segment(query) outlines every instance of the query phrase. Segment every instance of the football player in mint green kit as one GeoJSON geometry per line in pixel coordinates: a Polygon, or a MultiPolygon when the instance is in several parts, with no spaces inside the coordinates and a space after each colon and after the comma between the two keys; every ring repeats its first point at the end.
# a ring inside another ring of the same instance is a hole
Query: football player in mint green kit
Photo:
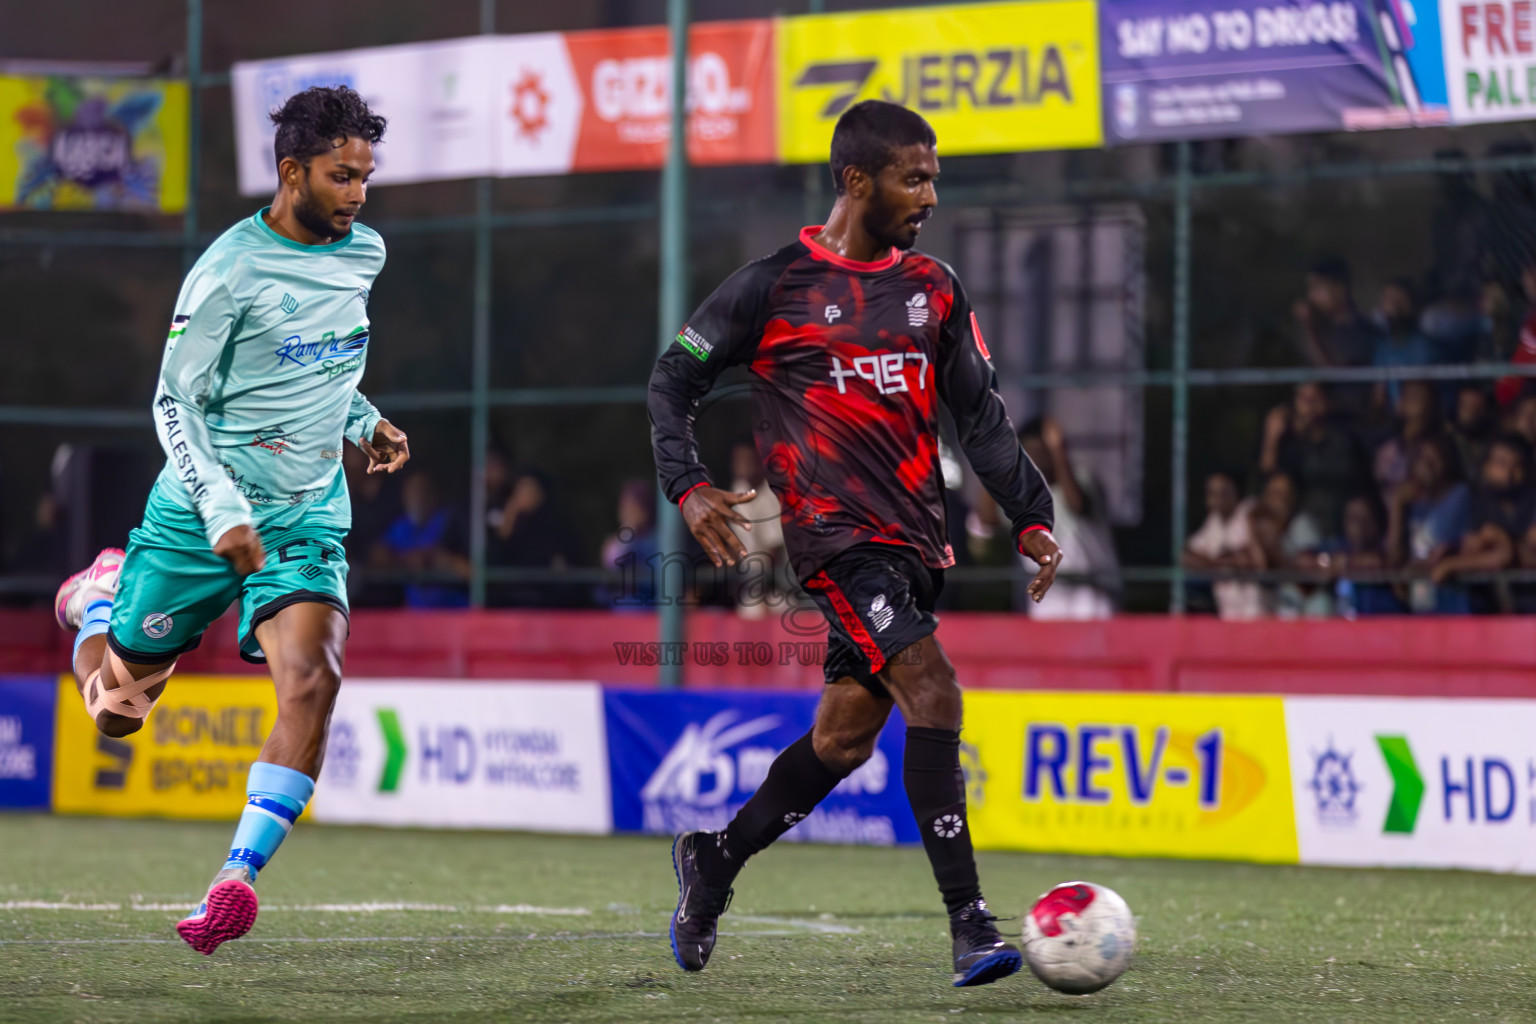
{"type": "Polygon", "coordinates": [[[150,493],[142,526],[132,532],[126,553],[111,548],[62,586],[55,603],[60,625],[78,630],[73,668],[87,707],[101,732],[118,737],[140,730],[181,654],[197,645],[207,625],[238,601],[240,654],[270,667],[279,715],[248,780],[248,799],[226,861],[199,907],[176,927],[191,947],[205,954],[250,930],[258,909],[252,884],[310,800],[322,760],[328,719],[340,684],[347,627],[345,539],[351,512],[341,460],[343,443],[357,444],[370,458],[369,472],[395,472],[410,458],[406,439],[357,390],[369,345],[368,295],[386,257],[380,236],[355,221],[385,125],[350,88],[315,88],[295,95],[273,116],[279,188],[271,206],[226,231],[199,259],[182,286],[167,342],[152,412],[168,462],[150,493]]]}

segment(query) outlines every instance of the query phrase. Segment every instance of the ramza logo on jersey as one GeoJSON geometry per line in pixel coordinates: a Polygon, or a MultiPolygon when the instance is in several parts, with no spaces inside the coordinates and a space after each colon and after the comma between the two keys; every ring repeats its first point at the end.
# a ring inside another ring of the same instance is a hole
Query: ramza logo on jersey
{"type": "Polygon", "coordinates": [[[291,365],[304,367],[322,364],[335,359],[350,360],[361,354],[366,348],[369,338],[369,330],[365,327],[357,327],[347,334],[339,337],[336,331],[326,331],[319,340],[307,341],[299,334],[286,336],[274,351],[278,366],[291,365]]]}
{"type": "Polygon", "coordinates": [[[979,847],[1294,862],[1297,855],[1282,704],[1280,698],[1224,696],[967,692],[965,738],[977,751],[968,768],[984,775],[970,813],[973,835],[979,847]]]}

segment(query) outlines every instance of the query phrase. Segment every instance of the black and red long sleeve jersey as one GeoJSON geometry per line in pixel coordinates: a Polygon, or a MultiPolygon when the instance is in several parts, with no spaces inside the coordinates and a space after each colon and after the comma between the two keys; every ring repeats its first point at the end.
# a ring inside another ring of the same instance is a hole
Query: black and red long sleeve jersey
{"type": "Polygon", "coordinates": [[[700,402],[726,367],[745,364],[752,371],[754,438],[771,486],[780,499],[785,543],[797,576],[803,581],[842,550],[865,541],[909,545],[935,570],[954,564],[946,530],[938,440],[940,400],[951,411],[961,446],[978,476],[1011,521],[1015,547],[1026,530],[1053,525],[1053,507],[1047,484],[1021,448],[997,390],[996,378],[964,291],[950,266],[921,252],[892,250],[885,259],[866,263],[843,258],[813,241],[820,226],[803,228],[796,242],[735,272],[700,306],[659,360],[650,379],[648,403],[654,454],[662,486],[673,502],[711,479],[698,457],[693,425],[700,402]]]}

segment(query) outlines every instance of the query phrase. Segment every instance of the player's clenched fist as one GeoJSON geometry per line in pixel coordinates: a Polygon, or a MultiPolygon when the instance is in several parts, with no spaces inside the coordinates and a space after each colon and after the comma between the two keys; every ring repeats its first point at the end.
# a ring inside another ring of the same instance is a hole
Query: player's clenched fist
{"type": "Polygon", "coordinates": [[[241,525],[226,531],[214,546],[214,553],[230,562],[233,567],[240,575],[245,576],[263,569],[265,562],[265,548],[257,532],[251,525],[241,525]]]}
{"type": "Polygon", "coordinates": [[[694,488],[686,497],[681,508],[685,522],[715,566],[734,565],[748,554],[745,547],[731,528],[732,523],[751,531],[752,524],[732,507],[752,500],[757,494],[754,488],[740,493],[707,486],[694,488]]]}
{"type": "Polygon", "coordinates": [[[409,461],[410,457],[407,435],[382,418],[378,423],[371,443],[366,440],[359,441],[359,447],[370,460],[367,472],[371,474],[378,472],[395,473],[409,461]]]}

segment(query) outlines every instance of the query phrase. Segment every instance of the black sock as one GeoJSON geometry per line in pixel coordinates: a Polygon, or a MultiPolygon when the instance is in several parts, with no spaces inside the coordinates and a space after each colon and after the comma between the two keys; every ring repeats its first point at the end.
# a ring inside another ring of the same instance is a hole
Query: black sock
{"type": "Polygon", "coordinates": [[[772,764],[764,782],[736,815],[722,834],[718,847],[720,859],[707,855],[710,869],[726,871],[732,878],[748,857],[765,848],[811,812],[845,776],[832,770],[815,754],[811,734],[807,733],[779,754],[772,764]]]}
{"type": "Polygon", "coordinates": [[[954,913],[981,895],[967,819],[965,785],[959,758],[959,731],[908,727],[904,759],[904,783],[935,878],[949,913],[954,913]]]}

